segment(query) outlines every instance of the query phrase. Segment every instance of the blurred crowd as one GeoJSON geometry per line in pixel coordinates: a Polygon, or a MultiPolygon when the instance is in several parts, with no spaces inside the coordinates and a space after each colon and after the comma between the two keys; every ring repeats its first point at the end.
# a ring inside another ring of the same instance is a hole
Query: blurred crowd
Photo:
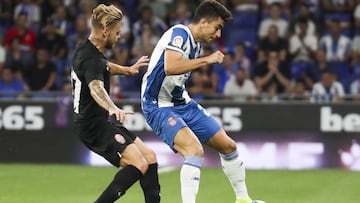
{"type": "MultiPolygon", "coordinates": [[[[233,20],[225,26],[220,39],[211,44],[203,45],[202,55],[205,56],[220,48],[225,54],[224,62],[220,64],[208,65],[200,68],[193,72],[187,84],[188,91],[196,100],[226,98],[240,101],[251,100],[291,100],[336,101],[357,99],[360,92],[360,0],[217,0],[233,12],[233,20]]],[[[131,65],[142,55],[150,56],[153,49],[163,32],[173,25],[190,23],[194,10],[201,0],[0,0],[0,98],[51,98],[62,92],[67,93],[71,92],[71,79],[70,74],[72,54],[77,44],[88,37],[90,30],[90,18],[92,10],[98,3],[113,4],[121,9],[124,14],[121,30],[121,39],[114,48],[104,53],[109,60],[122,65],[131,65]]],[[[113,77],[111,83],[111,95],[114,99],[129,98],[139,98],[140,86],[145,67],[139,75],[113,77]]]]}

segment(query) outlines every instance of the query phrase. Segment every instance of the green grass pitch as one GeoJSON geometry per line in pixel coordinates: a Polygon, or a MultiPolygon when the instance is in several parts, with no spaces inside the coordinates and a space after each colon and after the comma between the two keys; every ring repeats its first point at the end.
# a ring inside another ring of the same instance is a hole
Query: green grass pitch
{"type": "MultiPolygon", "coordinates": [[[[13,164],[0,164],[0,203],[92,203],[110,181],[117,170],[116,168],[110,167],[95,167],[72,165],[43,165],[13,164]]],[[[259,170],[247,170],[247,177],[248,190],[252,197],[262,199],[270,203],[328,203],[351,202],[360,202],[360,172],[355,172],[344,170],[307,170],[303,171],[269,170],[265,171],[259,170]]],[[[197,200],[198,203],[234,203],[234,196],[228,181],[220,168],[202,168],[200,189],[197,200]]],[[[162,190],[162,202],[167,203],[181,203],[179,184],[179,170],[176,170],[159,174],[162,190]]],[[[117,202],[138,203],[144,202],[142,192],[138,183],[134,186],[117,202]]]]}

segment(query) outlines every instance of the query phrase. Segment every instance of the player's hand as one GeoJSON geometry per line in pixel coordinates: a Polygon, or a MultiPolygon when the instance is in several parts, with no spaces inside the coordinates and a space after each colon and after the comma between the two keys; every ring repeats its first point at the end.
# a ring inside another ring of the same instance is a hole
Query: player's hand
{"type": "Polygon", "coordinates": [[[130,75],[134,75],[138,73],[139,73],[139,69],[148,65],[149,59],[149,57],[147,56],[143,56],[139,58],[136,63],[131,66],[130,69],[130,75]]]}
{"type": "Polygon", "coordinates": [[[224,58],[224,54],[220,51],[217,51],[213,53],[210,55],[206,57],[208,57],[207,60],[208,64],[221,63],[222,63],[224,58]]]}
{"type": "Polygon", "coordinates": [[[110,115],[115,115],[116,120],[117,120],[123,123],[124,122],[126,122],[127,118],[127,114],[134,114],[134,112],[120,109],[116,107],[110,107],[108,111],[109,111],[109,115],[112,116],[110,115]]]}

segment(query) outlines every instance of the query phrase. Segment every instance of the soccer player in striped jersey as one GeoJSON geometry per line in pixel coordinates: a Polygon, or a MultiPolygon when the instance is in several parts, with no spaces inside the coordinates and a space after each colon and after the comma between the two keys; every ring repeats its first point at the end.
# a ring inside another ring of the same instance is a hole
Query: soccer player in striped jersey
{"type": "Polygon", "coordinates": [[[201,47],[200,43],[208,43],[220,37],[224,24],[230,21],[232,17],[231,13],[221,4],[213,0],[205,0],[196,9],[192,22],[187,26],[179,24],[172,27],[164,33],[154,49],[149,64],[148,69],[144,76],[142,86],[142,107],[146,120],[154,131],[173,151],[178,152],[185,158],[180,173],[182,203],[195,203],[200,181],[200,170],[203,159],[203,148],[201,142],[220,152],[222,166],[236,194],[236,203],[254,203],[263,201],[254,201],[249,197],[245,181],[245,168],[237,150],[235,141],[231,139],[214,118],[203,108],[189,97],[184,85],[193,70],[207,64],[222,63],[224,55],[221,51],[217,51],[206,57],[199,57],[201,47]]]}

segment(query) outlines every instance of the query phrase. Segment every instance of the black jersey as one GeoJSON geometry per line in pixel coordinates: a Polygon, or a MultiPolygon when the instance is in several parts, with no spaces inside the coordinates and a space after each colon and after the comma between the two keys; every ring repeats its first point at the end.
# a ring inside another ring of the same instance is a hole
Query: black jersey
{"type": "Polygon", "coordinates": [[[96,117],[101,117],[108,118],[108,112],[96,103],[96,102],[91,95],[88,85],[91,81],[96,80],[100,80],[104,82],[104,87],[109,94],[110,82],[110,75],[108,63],[106,57],[88,40],[86,40],[77,47],[74,53],[72,64],[72,69],[71,73],[72,81],[73,104],[75,121],[84,121],[96,117]]]}

